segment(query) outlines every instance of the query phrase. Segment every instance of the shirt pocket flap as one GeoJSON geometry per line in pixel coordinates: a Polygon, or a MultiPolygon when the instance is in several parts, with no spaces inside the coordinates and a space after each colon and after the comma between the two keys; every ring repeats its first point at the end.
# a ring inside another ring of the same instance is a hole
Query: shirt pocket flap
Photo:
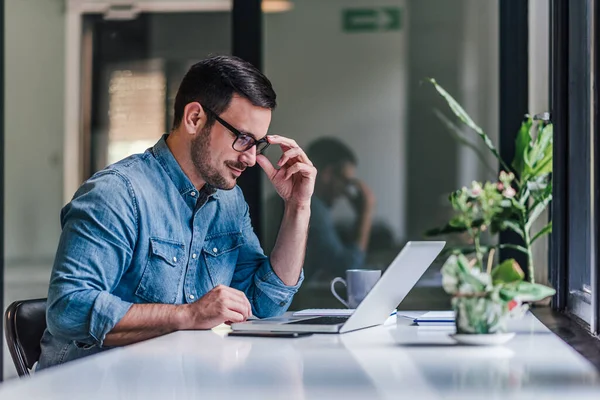
{"type": "Polygon", "coordinates": [[[211,256],[216,257],[229,252],[236,249],[244,244],[244,240],[243,236],[239,231],[234,233],[230,233],[211,236],[206,238],[203,249],[206,254],[211,256]]]}
{"type": "Polygon", "coordinates": [[[180,263],[184,261],[183,259],[185,254],[185,246],[181,243],[155,238],[151,238],[150,243],[151,253],[155,256],[159,257],[172,266],[176,266],[180,263]]]}

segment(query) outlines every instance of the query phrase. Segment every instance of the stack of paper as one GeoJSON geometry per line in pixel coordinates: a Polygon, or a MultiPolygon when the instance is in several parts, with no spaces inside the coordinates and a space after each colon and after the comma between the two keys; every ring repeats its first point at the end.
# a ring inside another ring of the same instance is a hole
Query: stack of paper
{"type": "Polygon", "coordinates": [[[428,312],[414,319],[414,323],[419,325],[432,324],[454,324],[455,320],[455,316],[453,311],[431,311],[433,312],[428,312]]]}

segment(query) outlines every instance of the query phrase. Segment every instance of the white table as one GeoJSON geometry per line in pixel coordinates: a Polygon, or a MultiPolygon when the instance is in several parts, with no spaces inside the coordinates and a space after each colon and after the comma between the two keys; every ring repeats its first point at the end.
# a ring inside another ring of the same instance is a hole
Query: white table
{"type": "Polygon", "coordinates": [[[41,372],[29,379],[13,380],[0,386],[0,399],[141,399],[187,399],[214,398],[269,399],[274,398],[297,399],[330,398],[359,399],[387,398],[450,399],[566,399],[600,398],[600,380],[593,366],[530,315],[510,327],[519,334],[502,347],[470,347],[454,345],[448,334],[449,328],[409,326],[409,321],[401,318],[382,326],[340,335],[316,335],[299,339],[227,338],[224,331],[198,331],[180,332],[93,356],[41,372]]]}

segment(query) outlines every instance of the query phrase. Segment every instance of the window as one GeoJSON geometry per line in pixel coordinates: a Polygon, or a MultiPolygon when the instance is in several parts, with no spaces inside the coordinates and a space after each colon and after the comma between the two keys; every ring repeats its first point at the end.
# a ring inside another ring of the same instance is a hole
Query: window
{"type": "Polygon", "coordinates": [[[599,163],[597,118],[598,100],[596,87],[598,42],[593,39],[597,28],[598,0],[588,0],[577,2],[554,0],[552,6],[552,71],[551,78],[552,94],[551,98],[555,137],[554,144],[554,187],[552,211],[554,224],[551,252],[551,276],[557,292],[554,306],[575,316],[588,324],[592,332],[598,332],[598,260],[597,256],[598,242],[598,167],[599,163]]]}

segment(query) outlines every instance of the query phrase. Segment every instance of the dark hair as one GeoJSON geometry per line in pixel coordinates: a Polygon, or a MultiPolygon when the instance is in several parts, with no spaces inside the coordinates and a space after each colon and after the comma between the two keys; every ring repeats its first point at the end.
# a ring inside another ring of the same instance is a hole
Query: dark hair
{"type": "Polygon", "coordinates": [[[337,167],[345,163],[357,164],[357,159],[354,152],[348,146],[338,139],[330,137],[325,137],[316,140],[309,145],[307,149],[307,155],[313,163],[317,170],[323,169],[329,166],[337,167]]]}
{"type": "MultiPolygon", "coordinates": [[[[276,95],[269,80],[256,68],[251,64],[237,57],[231,56],[215,56],[203,60],[192,66],[183,79],[177,93],[174,106],[174,117],[173,130],[180,126],[183,117],[184,109],[187,104],[194,102],[198,102],[217,114],[224,112],[229,105],[234,94],[244,97],[254,105],[260,107],[272,109],[276,108],[276,95]]],[[[208,112],[208,127],[214,123],[214,116],[208,112]]]]}

